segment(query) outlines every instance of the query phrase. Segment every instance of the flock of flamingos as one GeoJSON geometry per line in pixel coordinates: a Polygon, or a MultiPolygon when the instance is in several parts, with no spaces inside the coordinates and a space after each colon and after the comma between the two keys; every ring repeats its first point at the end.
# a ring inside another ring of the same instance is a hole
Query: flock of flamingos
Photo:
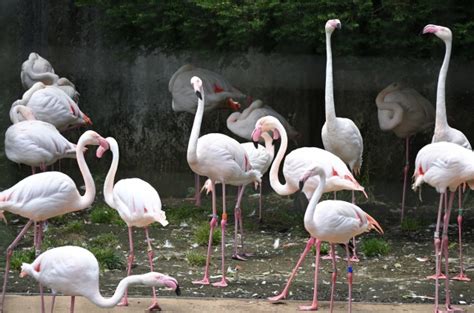
{"type": "MultiPolygon", "coordinates": [[[[84,296],[98,306],[128,305],[127,292],[128,285],[139,284],[152,287],[153,298],[149,310],[160,310],[155,293],[155,287],[164,286],[181,293],[177,280],[153,270],[153,253],[147,226],[154,222],[168,224],[158,193],[150,184],[138,178],[122,179],[114,184],[119,162],[119,145],[113,137],[105,138],[91,130],[84,132],[76,144],[69,142],[60,132],[86,124],[92,124],[90,118],[79,109],[78,102],[79,94],[69,80],[56,75],[50,63],[34,52],[22,66],[21,79],[26,91],[21,99],[13,103],[10,114],[13,123],[5,133],[5,149],[7,157],[14,162],[32,166],[33,174],[0,193],[0,216],[4,210],[30,219],[7,250],[1,307],[3,312],[11,256],[15,247],[30,227],[34,225],[34,244],[37,257],[32,264],[22,264],[21,276],[31,276],[40,283],[42,313],[45,309],[42,285],[53,290],[51,312],[54,308],[54,295],[59,292],[71,296],[71,313],[74,309],[75,296],[84,296]],[[57,247],[41,253],[44,222],[52,217],[88,208],[96,197],[96,187],[84,157],[87,146],[97,146],[96,155],[100,159],[109,149],[114,156],[103,187],[105,202],[117,211],[128,226],[130,247],[127,277],[121,280],[112,298],[104,298],[99,292],[99,267],[94,255],[87,250],[76,246],[57,247]],[[143,227],[148,242],[149,274],[130,275],[134,257],[132,227],[143,227]],[[85,183],[85,193],[81,195],[74,181],[65,173],[45,170],[48,166],[65,157],[76,158],[85,183]],[[38,166],[41,173],[34,173],[38,166]]],[[[363,141],[359,130],[352,120],[336,116],[334,108],[331,36],[342,24],[335,18],[325,24],[327,56],[325,99],[326,121],[321,131],[325,150],[313,147],[299,148],[286,155],[283,167],[284,185],[279,181],[279,169],[290,139],[298,134],[283,117],[257,99],[245,111],[232,113],[227,120],[228,128],[237,135],[250,141],[242,144],[230,137],[218,132],[199,136],[204,112],[220,107],[240,108],[239,101],[247,97],[218,74],[188,65],[181,67],[170,80],[169,89],[173,96],[172,108],[176,111],[187,111],[195,114],[187,151],[187,161],[195,174],[208,177],[204,187],[212,193],[212,215],[204,277],[193,284],[210,285],[209,266],[212,251],[212,234],[219,221],[215,191],[217,182],[222,186],[221,241],[222,278],[211,285],[218,287],[227,287],[225,260],[225,231],[228,218],[226,207],[226,185],[239,186],[234,213],[235,224],[233,258],[244,260],[251,255],[244,253],[242,216],[240,206],[246,184],[261,183],[261,176],[269,169],[270,186],[280,195],[289,195],[301,190],[309,200],[303,223],[311,236],[284,289],[279,295],[269,298],[270,302],[279,302],[288,296],[290,284],[307,253],[315,246],[316,250],[314,286],[314,296],[311,305],[299,307],[302,311],[318,309],[317,292],[321,241],[330,242],[330,257],[333,265],[330,306],[332,312],[337,270],[334,244],[344,244],[346,248],[349,312],[351,312],[353,261],[357,261],[355,247],[348,244],[356,235],[372,230],[384,233],[379,223],[355,204],[354,191],[366,192],[353,176],[359,174],[362,165],[363,141]],[[320,201],[322,193],[352,190],[352,203],[338,200],[320,201]],[[273,140],[281,139],[280,147],[275,155],[273,140]],[[239,231],[241,244],[237,244],[239,231]]],[[[388,86],[376,98],[381,130],[393,130],[398,137],[406,138],[407,160],[402,198],[402,220],[407,179],[409,137],[435,124],[433,140],[417,153],[413,189],[425,183],[435,187],[440,197],[434,241],[436,263],[434,312],[453,312],[461,309],[453,307],[450,302],[448,270],[448,224],[457,188],[460,196],[467,185],[474,190],[474,156],[467,138],[459,131],[448,125],[445,102],[445,84],[451,52],[452,34],[448,28],[429,24],[423,30],[423,34],[432,33],[446,43],[446,52],[439,76],[435,112],[431,104],[414,90],[395,83],[388,86]],[[445,307],[439,305],[439,279],[445,278],[445,307]],[[445,259],[445,274],[440,273],[443,255],[445,259]]],[[[470,280],[463,274],[462,253],[460,258],[461,272],[455,279],[470,280]]],[[[458,218],[459,227],[462,222],[461,212],[458,218]]]]}

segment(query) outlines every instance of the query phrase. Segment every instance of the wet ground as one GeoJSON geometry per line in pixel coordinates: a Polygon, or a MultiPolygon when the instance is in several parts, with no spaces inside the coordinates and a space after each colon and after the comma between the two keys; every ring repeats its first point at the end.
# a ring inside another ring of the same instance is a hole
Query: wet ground
{"type": "MultiPolygon", "coordinates": [[[[308,236],[303,227],[303,213],[300,207],[304,207],[304,201],[300,198],[280,197],[270,193],[264,197],[264,222],[259,224],[256,216],[248,216],[257,205],[258,198],[250,192],[244,204],[244,217],[246,251],[255,254],[244,262],[231,259],[233,239],[233,220],[229,211],[229,223],[226,233],[226,268],[229,286],[224,289],[207,286],[195,286],[190,281],[202,278],[204,267],[191,265],[188,260],[189,255],[205,255],[207,246],[197,245],[195,235],[197,226],[208,220],[210,211],[209,198],[205,198],[201,208],[194,207],[189,200],[168,198],[162,200],[170,222],[166,228],[156,225],[149,229],[155,251],[155,270],[172,275],[179,280],[184,297],[211,297],[264,299],[278,293],[283,287],[289,274],[305,245],[308,236]]],[[[380,222],[385,231],[384,238],[391,248],[386,256],[367,257],[360,253],[360,262],[354,265],[354,283],[353,298],[355,302],[433,303],[434,281],[425,278],[434,273],[433,244],[433,233],[435,217],[434,203],[426,202],[415,210],[409,210],[406,215],[417,221],[411,230],[401,229],[399,221],[399,212],[394,204],[389,205],[371,200],[359,205],[380,222]]],[[[50,222],[46,237],[50,237],[49,245],[71,242],[88,246],[92,239],[106,232],[119,239],[115,248],[120,254],[124,263],[128,252],[127,228],[123,225],[91,223],[89,212],[80,212],[50,222]],[[78,221],[84,225],[69,233],[54,231],[55,227],[60,229],[72,221],[78,221]]],[[[296,300],[311,300],[314,274],[314,254],[309,253],[292,286],[289,298],[296,300]]],[[[466,210],[464,225],[464,261],[467,275],[474,279],[474,239],[472,210],[466,210]]],[[[451,281],[452,303],[474,304],[474,282],[451,281]]],[[[134,229],[136,263],[132,273],[142,273],[148,270],[144,232],[140,229],[134,229]]],[[[20,279],[17,271],[11,271],[8,293],[37,293],[38,288],[31,278],[20,279]]],[[[10,222],[8,226],[0,226],[0,248],[3,252],[25,222],[9,214],[10,222]]],[[[101,276],[101,288],[104,294],[111,294],[119,280],[127,274],[123,265],[121,270],[104,270],[101,276]]],[[[331,262],[325,259],[320,272],[319,299],[328,301],[330,288],[331,262]]],[[[454,242],[457,234],[454,213],[450,227],[450,275],[456,275],[459,268],[457,246],[454,242]]],[[[336,288],[336,300],[345,301],[347,296],[346,271],[346,262],[342,258],[338,262],[338,280],[336,288]]],[[[220,245],[212,249],[211,280],[218,281],[221,277],[220,245]]],[[[146,296],[150,290],[146,288],[131,288],[129,294],[146,296]]],[[[364,240],[382,237],[374,232],[358,237],[359,247],[364,240]]],[[[32,235],[22,241],[21,248],[32,246],[32,235]]],[[[160,290],[159,295],[172,296],[170,291],[160,290]]],[[[232,208],[233,198],[228,196],[228,208],[232,208]]],[[[344,251],[338,247],[338,253],[342,255],[344,251]]],[[[0,260],[3,266],[4,256],[0,260]]]]}

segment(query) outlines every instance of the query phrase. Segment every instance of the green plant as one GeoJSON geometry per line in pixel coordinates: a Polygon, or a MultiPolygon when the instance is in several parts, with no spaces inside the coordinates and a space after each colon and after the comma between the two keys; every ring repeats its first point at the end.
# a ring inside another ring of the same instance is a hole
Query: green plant
{"type": "Polygon", "coordinates": [[[112,248],[116,247],[120,243],[116,235],[112,233],[104,233],[95,237],[90,240],[90,244],[92,247],[103,248],[112,248]]]}
{"type": "Polygon", "coordinates": [[[200,266],[204,266],[206,262],[206,256],[194,251],[189,251],[186,255],[187,262],[192,266],[196,266],[196,267],[200,266]]]}
{"type": "Polygon", "coordinates": [[[117,253],[114,248],[106,247],[91,247],[89,250],[94,254],[98,261],[101,268],[105,270],[105,268],[110,270],[117,269],[123,269],[124,267],[123,257],[117,253]]]}
{"type": "Polygon", "coordinates": [[[422,224],[420,221],[420,220],[408,217],[405,217],[402,223],[401,224],[401,230],[403,231],[412,232],[416,231],[421,230],[423,225],[422,224]]]}
{"type": "Polygon", "coordinates": [[[79,221],[72,221],[63,226],[62,231],[64,233],[79,233],[84,231],[85,230],[85,226],[83,222],[79,221]]]}
{"type": "Polygon", "coordinates": [[[116,210],[111,208],[106,205],[102,204],[104,205],[98,205],[93,208],[90,214],[90,216],[91,222],[95,223],[104,224],[109,224],[116,223],[117,220],[121,220],[116,210]]]}
{"type": "MultiPolygon", "coordinates": [[[[194,233],[194,237],[196,241],[199,245],[205,245],[208,243],[209,237],[210,227],[209,223],[205,222],[203,222],[195,229],[194,233]]],[[[217,245],[220,243],[221,239],[221,232],[220,228],[215,228],[213,234],[213,239],[212,243],[213,245],[217,245]]]]}
{"type": "Polygon", "coordinates": [[[17,271],[21,269],[22,262],[23,263],[30,263],[34,261],[35,257],[35,252],[33,248],[29,248],[27,249],[19,250],[15,250],[11,258],[11,269],[15,271],[17,271]]]}
{"type": "Polygon", "coordinates": [[[365,256],[369,257],[378,256],[382,256],[387,255],[390,251],[390,244],[383,239],[375,238],[371,238],[369,239],[364,239],[360,245],[360,251],[363,252],[365,256]]]}

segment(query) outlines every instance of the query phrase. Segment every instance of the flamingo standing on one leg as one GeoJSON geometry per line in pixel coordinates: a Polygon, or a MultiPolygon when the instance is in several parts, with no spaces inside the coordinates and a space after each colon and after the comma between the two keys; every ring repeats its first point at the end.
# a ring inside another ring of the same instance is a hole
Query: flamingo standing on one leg
{"type": "Polygon", "coordinates": [[[405,138],[405,165],[403,169],[404,182],[402,191],[401,210],[401,222],[404,218],[405,198],[409,167],[409,152],[410,138],[417,133],[429,128],[434,124],[435,112],[431,103],[414,89],[407,87],[400,83],[396,82],[389,85],[378,94],[375,101],[378,109],[378,120],[381,131],[392,130],[398,138],[405,138]]]}
{"type": "MultiPolygon", "coordinates": [[[[227,283],[225,277],[226,272],[224,254],[225,246],[225,229],[227,221],[227,215],[225,205],[225,185],[230,184],[240,186],[256,181],[261,182],[261,174],[255,170],[249,170],[249,161],[244,149],[240,145],[237,141],[223,134],[213,133],[205,135],[199,138],[200,129],[204,111],[205,95],[201,79],[197,77],[192,77],[191,82],[198,98],[198,105],[189,141],[187,153],[187,160],[189,165],[194,172],[200,175],[209,177],[211,181],[212,195],[212,218],[210,222],[210,231],[206,263],[204,276],[202,280],[192,283],[209,285],[209,265],[211,253],[213,230],[217,223],[217,217],[215,187],[215,182],[218,181],[222,183],[223,204],[223,210],[221,223],[222,233],[222,256],[222,277],[221,281],[213,284],[213,286],[222,287],[226,287],[227,283]]],[[[243,192],[240,192],[236,206],[240,207],[240,202],[243,192]]]]}
{"type": "MultiPolygon", "coordinates": [[[[130,249],[130,253],[128,259],[128,266],[127,275],[131,275],[131,270],[134,257],[134,248],[132,234],[133,234],[132,227],[143,227],[148,245],[148,255],[150,270],[154,271],[153,260],[154,255],[149,236],[148,227],[152,222],[158,222],[164,226],[168,224],[166,217],[165,212],[161,210],[161,201],[157,191],[148,183],[138,178],[124,179],[120,180],[114,185],[115,176],[118,168],[119,158],[119,147],[117,141],[109,136],[106,140],[113,156],[112,163],[104,183],[103,191],[105,202],[111,207],[117,210],[122,219],[126,222],[128,229],[130,249]]],[[[152,288],[153,300],[149,310],[160,309],[156,297],[156,293],[154,287],[152,288]]],[[[96,153],[97,157],[101,158],[106,150],[105,147],[99,146],[96,153]]],[[[128,294],[125,290],[124,300],[119,304],[123,306],[128,306],[128,294]]]]}
{"type": "Polygon", "coordinates": [[[415,189],[425,182],[434,187],[440,195],[440,199],[438,211],[436,229],[434,235],[435,256],[436,260],[435,289],[435,312],[439,312],[438,303],[439,294],[438,289],[438,282],[441,272],[441,255],[444,254],[445,258],[445,271],[446,279],[445,283],[446,305],[447,312],[451,312],[459,310],[451,306],[450,299],[448,269],[448,229],[450,214],[454,198],[456,188],[462,183],[467,182],[471,189],[474,189],[474,153],[456,144],[448,142],[440,142],[427,145],[419,151],[416,158],[413,189],[415,189]],[[447,194],[448,188],[451,192],[448,204],[446,208],[443,223],[443,231],[441,241],[439,231],[441,219],[441,213],[443,205],[443,197],[447,200],[447,194]]]}
{"type": "Polygon", "coordinates": [[[0,193],[0,211],[8,211],[14,214],[20,215],[29,219],[27,223],[16,238],[6,250],[7,255],[6,260],[4,280],[2,294],[2,302],[0,306],[0,311],[2,311],[4,302],[10,262],[13,250],[25,234],[30,226],[35,222],[39,222],[40,228],[38,237],[35,242],[36,250],[39,251],[41,243],[41,222],[50,218],[67,213],[85,209],[91,205],[95,197],[95,186],[94,181],[85,160],[84,153],[86,145],[100,145],[105,148],[109,147],[107,141],[94,131],[86,131],[79,139],[76,150],[76,158],[85,183],[85,194],[81,196],[74,182],[70,177],[63,173],[54,171],[41,173],[29,176],[19,182],[10,188],[0,193]]]}
{"type": "Polygon", "coordinates": [[[304,183],[309,177],[317,175],[320,179],[319,184],[311,198],[306,210],[304,218],[305,229],[310,233],[311,237],[306,247],[290,277],[282,294],[276,297],[270,298],[273,302],[283,299],[282,295],[286,295],[290,284],[295,275],[298,268],[312,245],[316,248],[314,292],[312,304],[308,306],[300,306],[300,310],[318,310],[317,291],[318,276],[319,268],[320,246],[322,241],[328,241],[331,246],[331,254],[333,267],[332,276],[332,282],[330,304],[330,311],[333,312],[333,305],[335,286],[337,272],[334,243],[345,244],[346,248],[348,267],[348,274],[347,274],[349,289],[348,300],[349,298],[349,307],[348,311],[351,312],[352,294],[352,275],[353,271],[351,261],[348,243],[352,238],[364,232],[374,229],[383,235],[383,231],[377,221],[354,204],[338,200],[329,200],[318,203],[325,188],[326,180],[327,164],[321,165],[317,164],[310,170],[305,173],[301,178],[300,185],[304,185],[304,183]]]}
{"type": "MultiPolygon", "coordinates": [[[[435,128],[432,142],[439,142],[443,141],[455,143],[465,148],[472,150],[471,145],[465,135],[460,131],[448,125],[446,109],[445,87],[451,52],[452,40],[452,33],[449,28],[441,26],[429,24],[423,28],[423,34],[432,33],[442,40],[445,44],[446,48],[445,55],[440,71],[438,80],[436,102],[436,113],[435,128]]],[[[460,273],[452,279],[466,281],[471,281],[464,273],[464,270],[462,252],[462,210],[461,191],[459,191],[459,208],[457,221],[459,229],[459,247],[460,273]]]]}
{"type": "MultiPolygon", "coordinates": [[[[326,72],[325,101],[326,121],[322,128],[321,133],[323,144],[325,149],[333,153],[342,159],[350,168],[353,173],[357,175],[360,174],[360,169],[362,165],[363,141],[361,134],[358,128],[352,120],[347,118],[336,117],[335,110],[333,90],[333,76],[332,61],[331,36],[335,29],[341,29],[341,22],[337,19],[328,20],[325,26],[326,40],[326,51],[327,55],[326,72]]],[[[355,237],[353,243],[354,247],[353,254],[353,261],[358,261],[355,248],[355,237]]],[[[352,202],[355,203],[355,198],[354,191],[352,191],[352,202]]]]}
{"type": "Polygon", "coordinates": [[[172,277],[159,273],[153,271],[145,274],[128,276],[120,281],[113,296],[109,298],[104,298],[101,294],[99,288],[99,267],[98,262],[94,255],[89,251],[81,247],[73,246],[64,246],[51,249],[38,256],[31,264],[23,263],[20,277],[31,276],[41,284],[50,288],[53,290],[53,300],[51,308],[52,313],[54,309],[54,304],[55,294],[59,292],[67,296],[71,296],[71,302],[70,313],[74,312],[75,296],[83,296],[96,305],[102,308],[110,308],[116,306],[126,291],[129,285],[142,285],[154,287],[164,286],[172,289],[180,296],[180,289],[177,280],[172,277]]]}

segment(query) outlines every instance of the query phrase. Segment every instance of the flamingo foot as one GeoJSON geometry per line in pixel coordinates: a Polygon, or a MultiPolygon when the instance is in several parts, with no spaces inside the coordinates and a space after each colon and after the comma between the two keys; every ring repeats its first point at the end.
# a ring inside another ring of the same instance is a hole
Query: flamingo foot
{"type": "Polygon", "coordinates": [[[446,313],[461,312],[465,312],[465,310],[461,308],[450,306],[445,308],[447,309],[446,310],[442,310],[438,309],[436,312],[442,313],[446,313]]]}
{"type": "Polygon", "coordinates": [[[233,254],[232,257],[232,259],[242,261],[247,261],[247,259],[245,256],[244,258],[245,254],[243,255],[237,254],[233,254]]]}
{"type": "Polygon", "coordinates": [[[352,262],[356,262],[356,263],[360,262],[360,259],[355,255],[351,257],[350,260],[352,262]]]}
{"type": "Polygon", "coordinates": [[[125,298],[125,297],[116,305],[119,306],[129,306],[128,298],[125,298]]]}
{"type": "MultiPolygon", "coordinates": [[[[440,274],[438,277],[438,279],[446,279],[446,278],[445,274],[441,273],[440,274]]],[[[436,278],[436,274],[433,275],[425,277],[428,279],[432,279],[435,280],[436,278]]]]}
{"type": "Polygon", "coordinates": [[[219,282],[212,283],[212,286],[217,287],[224,288],[228,286],[228,285],[225,278],[223,277],[221,281],[219,282]]]}
{"type": "Polygon", "coordinates": [[[150,306],[149,306],[147,310],[150,312],[157,311],[161,311],[161,307],[158,304],[156,300],[154,300],[150,306]]]}
{"type": "Polygon", "coordinates": [[[199,285],[209,285],[210,283],[208,277],[204,277],[202,280],[192,281],[192,284],[199,285]]]}
{"type": "Polygon", "coordinates": [[[317,303],[313,303],[312,305],[304,306],[306,305],[299,306],[299,310],[302,311],[313,311],[318,310],[318,306],[317,303]]]}
{"type": "Polygon", "coordinates": [[[451,278],[452,280],[465,281],[471,281],[471,280],[468,276],[463,273],[460,273],[456,276],[451,278]]]}
{"type": "Polygon", "coordinates": [[[286,299],[287,295],[287,293],[283,292],[281,293],[280,294],[276,296],[266,298],[272,303],[280,303],[281,301],[286,299]]]}

